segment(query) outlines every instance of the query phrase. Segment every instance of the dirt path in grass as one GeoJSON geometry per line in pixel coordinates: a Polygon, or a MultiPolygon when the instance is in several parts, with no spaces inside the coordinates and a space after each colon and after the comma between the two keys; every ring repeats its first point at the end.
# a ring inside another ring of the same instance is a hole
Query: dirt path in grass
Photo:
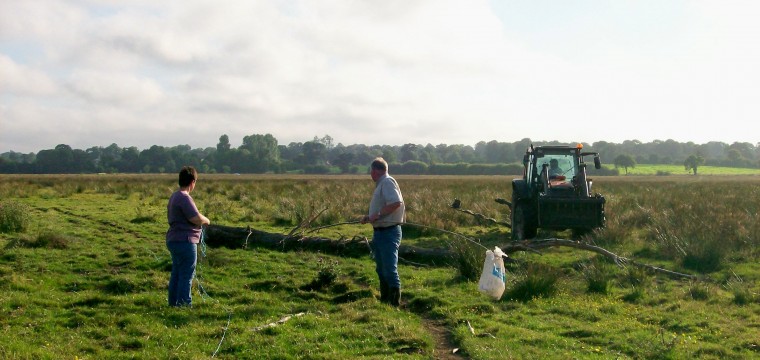
{"type": "Polygon", "coordinates": [[[453,359],[466,359],[467,357],[461,355],[458,350],[455,354],[454,350],[458,348],[452,341],[452,335],[443,322],[435,320],[429,319],[423,317],[423,324],[429,333],[433,336],[435,343],[435,347],[433,355],[433,358],[446,360],[453,359]]]}

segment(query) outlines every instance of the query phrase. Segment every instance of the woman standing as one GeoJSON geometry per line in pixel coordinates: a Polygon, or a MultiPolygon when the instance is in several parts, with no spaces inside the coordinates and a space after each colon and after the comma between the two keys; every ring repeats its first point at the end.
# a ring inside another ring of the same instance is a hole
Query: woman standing
{"type": "Polygon", "coordinates": [[[195,272],[197,257],[197,245],[201,239],[202,226],[210,224],[210,220],[199,212],[190,194],[195,187],[198,174],[195,168],[186,165],[180,170],[178,182],[180,188],[172,194],[168,202],[167,211],[169,226],[166,236],[167,247],[171,254],[172,262],[171,277],[168,286],[168,300],[169,306],[191,306],[192,299],[191,294],[191,287],[195,272]]]}

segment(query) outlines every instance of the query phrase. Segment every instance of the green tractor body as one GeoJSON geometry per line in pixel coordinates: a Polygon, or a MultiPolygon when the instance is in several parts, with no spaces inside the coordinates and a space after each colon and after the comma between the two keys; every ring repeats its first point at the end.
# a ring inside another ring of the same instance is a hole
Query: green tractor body
{"type": "Polygon", "coordinates": [[[603,226],[605,222],[604,206],[605,198],[601,195],[591,193],[592,181],[586,176],[586,164],[583,157],[593,156],[595,168],[602,168],[598,153],[582,152],[582,145],[574,146],[541,146],[528,148],[523,160],[524,169],[523,178],[512,180],[512,211],[511,220],[513,240],[521,240],[535,237],[539,228],[559,231],[569,229],[573,230],[574,235],[581,234],[603,226]]]}

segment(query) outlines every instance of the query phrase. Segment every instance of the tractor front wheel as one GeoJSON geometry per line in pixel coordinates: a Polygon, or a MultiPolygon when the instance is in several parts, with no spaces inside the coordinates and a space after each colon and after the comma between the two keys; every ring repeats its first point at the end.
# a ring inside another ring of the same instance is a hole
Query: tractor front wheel
{"type": "Polygon", "coordinates": [[[512,233],[512,240],[518,241],[533,238],[537,235],[537,227],[530,215],[529,203],[522,201],[513,201],[513,206],[511,219],[512,233]]]}
{"type": "Polygon", "coordinates": [[[513,206],[511,220],[511,224],[512,240],[518,241],[525,239],[525,227],[524,206],[521,204],[513,202],[513,206]]]}

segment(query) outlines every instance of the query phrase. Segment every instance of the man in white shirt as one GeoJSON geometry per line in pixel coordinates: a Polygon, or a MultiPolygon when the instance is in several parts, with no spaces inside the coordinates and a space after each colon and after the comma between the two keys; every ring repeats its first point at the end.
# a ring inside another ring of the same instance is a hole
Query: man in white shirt
{"type": "Polygon", "coordinates": [[[371,247],[376,261],[376,270],[380,279],[381,301],[398,307],[400,303],[400,281],[398,273],[398,251],[402,236],[401,225],[405,219],[405,207],[400,189],[395,179],[388,174],[388,164],[383,158],[376,158],[371,165],[371,176],[376,185],[370,204],[368,215],[363,217],[361,223],[371,223],[374,229],[371,247]]]}

